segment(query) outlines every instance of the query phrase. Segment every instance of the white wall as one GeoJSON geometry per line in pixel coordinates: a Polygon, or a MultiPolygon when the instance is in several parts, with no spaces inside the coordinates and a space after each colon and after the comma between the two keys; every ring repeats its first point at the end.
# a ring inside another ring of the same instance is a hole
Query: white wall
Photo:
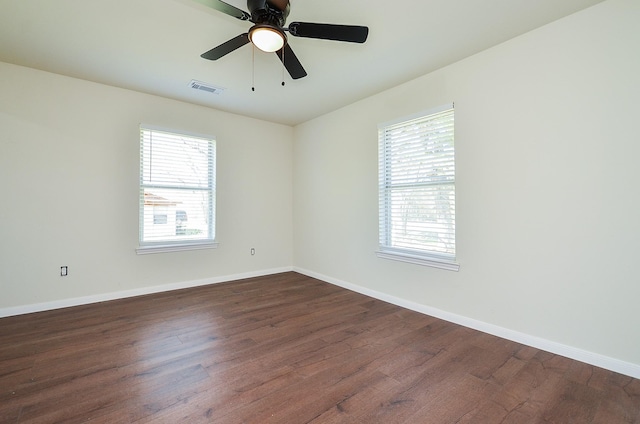
{"type": "MultiPolygon", "coordinates": [[[[640,248],[640,137],[637,124],[640,113],[640,3],[636,0],[610,0],[425,76],[306,123],[295,128],[294,163],[294,264],[298,270],[373,292],[540,339],[640,366],[639,312],[640,274],[636,261],[640,248]],[[461,270],[457,273],[376,258],[377,241],[377,124],[455,101],[457,185],[457,248],[461,270]]],[[[429,54],[429,50],[416,46],[416,54],[429,54]]]]}
{"type": "Polygon", "coordinates": [[[151,287],[276,270],[292,267],[292,128],[221,112],[206,108],[11,65],[0,62],[0,310],[15,311],[26,305],[51,304],[61,300],[140,290],[151,287]],[[215,136],[217,140],[217,249],[138,256],[135,251],[138,241],[139,130],[141,123],[215,136]],[[59,276],[61,265],[69,266],[69,276],[59,276]],[[256,256],[250,256],[250,247],[256,248],[256,256]]]}

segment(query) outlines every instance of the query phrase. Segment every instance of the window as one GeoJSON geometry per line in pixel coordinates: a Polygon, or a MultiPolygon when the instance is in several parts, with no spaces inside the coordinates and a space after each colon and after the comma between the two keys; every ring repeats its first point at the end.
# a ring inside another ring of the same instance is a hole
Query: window
{"type": "Polygon", "coordinates": [[[379,126],[379,250],[376,254],[380,257],[457,271],[455,240],[455,173],[454,140],[454,110],[451,104],[430,111],[379,126]]]}
{"type": "Polygon", "coordinates": [[[140,191],[139,244],[138,253],[151,253],[216,247],[215,236],[215,178],[216,146],[214,138],[175,133],[147,126],[140,126],[140,191]]]}

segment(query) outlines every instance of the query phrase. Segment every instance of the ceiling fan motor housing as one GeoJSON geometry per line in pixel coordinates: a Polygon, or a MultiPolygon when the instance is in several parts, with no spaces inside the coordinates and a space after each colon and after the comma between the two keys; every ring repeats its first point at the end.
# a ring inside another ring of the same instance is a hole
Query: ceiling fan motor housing
{"type": "Polygon", "coordinates": [[[247,6],[251,14],[252,22],[259,24],[265,24],[281,28],[284,26],[290,11],[290,6],[287,1],[286,6],[283,11],[275,5],[271,4],[268,0],[247,0],[247,6]]]}

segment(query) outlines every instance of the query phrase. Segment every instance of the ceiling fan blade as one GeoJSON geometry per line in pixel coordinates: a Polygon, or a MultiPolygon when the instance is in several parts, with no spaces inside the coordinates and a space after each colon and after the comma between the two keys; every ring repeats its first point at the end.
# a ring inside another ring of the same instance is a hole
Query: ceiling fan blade
{"type": "Polygon", "coordinates": [[[293,79],[299,79],[308,76],[306,72],[288,43],[283,47],[283,48],[275,52],[280,59],[292,78],[293,79]]]}
{"type": "Polygon", "coordinates": [[[368,27],[361,26],[347,25],[326,24],[302,22],[292,22],[289,26],[288,31],[293,35],[299,37],[323,39],[349,42],[362,43],[366,41],[369,31],[368,27]]]}
{"type": "Polygon", "coordinates": [[[241,20],[251,20],[251,15],[248,13],[224,2],[219,0],[193,0],[204,5],[211,8],[229,15],[241,20]]]}
{"type": "Polygon", "coordinates": [[[212,60],[216,60],[220,58],[249,43],[248,34],[245,33],[233,38],[222,44],[202,54],[201,57],[205,59],[212,60]]]}

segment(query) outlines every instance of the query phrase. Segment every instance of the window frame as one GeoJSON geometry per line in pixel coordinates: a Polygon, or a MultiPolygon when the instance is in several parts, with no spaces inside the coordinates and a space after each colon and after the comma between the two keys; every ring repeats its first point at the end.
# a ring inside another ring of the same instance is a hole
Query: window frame
{"type": "Polygon", "coordinates": [[[217,150],[216,138],[214,136],[166,128],[145,124],[139,124],[139,146],[140,158],[138,203],[139,201],[138,246],[136,250],[138,255],[217,248],[219,244],[216,239],[216,172],[217,150]],[[206,237],[195,239],[188,239],[144,241],[144,197],[145,189],[152,188],[178,190],[193,190],[193,187],[185,186],[154,184],[145,184],[144,171],[144,132],[155,132],[167,134],[171,136],[198,139],[208,142],[211,146],[208,153],[207,187],[201,190],[207,192],[211,206],[207,218],[209,224],[207,228],[208,232],[206,237]]]}
{"type": "MultiPolygon", "coordinates": [[[[453,153],[453,174],[452,179],[440,182],[407,183],[404,185],[415,187],[420,186],[424,187],[453,186],[453,192],[453,253],[451,254],[420,248],[410,248],[394,246],[392,240],[391,209],[393,204],[392,191],[403,185],[390,183],[390,170],[388,170],[388,143],[395,141],[389,139],[386,132],[404,125],[408,127],[415,125],[416,121],[429,121],[430,118],[437,119],[436,115],[451,110],[453,114],[454,126],[455,122],[454,103],[449,103],[444,105],[387,122],[382,123],[378,125],[379,171],[379,180],[378,184],[379,196],[379,244],[376,255],[380,258],[393,260],[454,271],[459,271],[459,265],[456,258],[455,205],[455,147],[453,153]]],[[[450,136],[454,137],[454,131],[452,127],[450,136]]],[[[444,178],[444,174],[438,174],[437,177],[444,178]]]]}

